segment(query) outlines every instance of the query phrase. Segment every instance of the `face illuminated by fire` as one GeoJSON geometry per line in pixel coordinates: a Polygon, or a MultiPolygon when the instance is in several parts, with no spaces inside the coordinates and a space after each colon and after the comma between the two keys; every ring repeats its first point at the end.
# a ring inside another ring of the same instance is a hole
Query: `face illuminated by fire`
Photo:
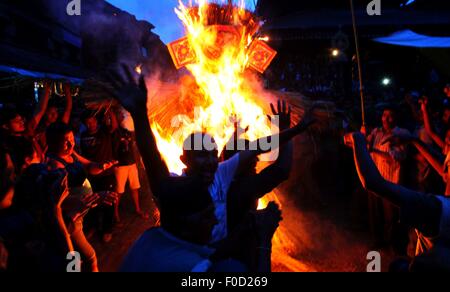
{"type": "Polygon", "coordinates": [[[73,154],[75,145],[75,138],[73,132],[69,131],[71,132],[69,132],[65,134],[63,139],[61,142],[61,150],[59,154],[61,156],[69,156],[73,154]]]}
{"type": "Polygon", "coordinates": [[[384,111],[382,117],[382,122],[383,128],[385,131],[389,131],[395,128],[396,125],[395,120],[395,114],[393,110],[388,109],[384,111]]]}
{"type": "Polygon", "coordinates": [[[25,121],[23,117],[20,115],[18,114],[8,122],[5,126],[5,128],[13,134],[19,134],[24,132],[25,130],[25,121]]]}
{"type": "Polygon", "coordinates": [[[219,163],[217,145],[214,140],[210,135],[203,133],[196,133],[189,136],[185,141],[181,158],[182,161],[187,167],[185,171],[187,175],[196,175],[200,176],[205,186],[211,185],[214,179],[215,174],[218,168],[219,163]]]}

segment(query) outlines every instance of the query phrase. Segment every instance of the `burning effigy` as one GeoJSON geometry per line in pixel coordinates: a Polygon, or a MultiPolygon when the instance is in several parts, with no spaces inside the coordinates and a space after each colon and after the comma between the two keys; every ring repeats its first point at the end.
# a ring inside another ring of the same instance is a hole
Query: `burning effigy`
{"type": "MultiPolygon", "coordinates": [[[[185,6],[181,0],[176,12],[185,27],[187,36],[168,45],[172,58],[177,69],[186,68],[191,74],[183,78],[178,106],[170,108],[165,107],[164,115],[168,114],[167,109],[171,112],[170,128],[174,131],[168,130],[167,120],[161,118],[157,111],[150,110],[153,122],[152,127],[157,137],[159,147],[162,151],[167,163],[173,172],[180,173],[184,167],[179,159],[184,139],[191,133],[197,131],[205,131],[214,135],[221,151],[234,132],[234,127],[229,118],[235,116],[240,120],[243,127],[251,126],[246,138],[252,140],[272,134],[262,106],[265,102],[255,93],[262,90],[255,90],[255,77],[249,78],[254,72],[249,72],[249,67],[261,73],[265,70],[276,55],[275,51],[262,41],[254,39],[261,24],[254,15],[243,7],[237,7],[229,4],[224,6],[203,1],[199,1],[197,6],[185,6]]],[[[155,107],[150,104],[150,108],[155,107]]]]}
{"type": "MultiPolygon", "coordinates": [[[[276,97],[264,89],[258,75],[267,69],[277,53],[257,34],[262,22],[253,14],[245,8],[242,1],[240,7],[231,4],[221,5],[201,0],[195,6],[191,3],[187,6],[181,1],[175,11],[186,28],[186,36],[169,44],[168,47],[176,68],[190,72],[183,75],[179,83],[175,86],[162,83],[157,76],[149,77],[146,84],[149,89],[149,116],[152,128],[157,140],[158,147],[171,172],[180,174],[185,167],[180,159],[185,138],[192,133],[199,131],[210,133],[218,144],[220,154],[234,133],[236,119],[240,121],[240,127],[249,129],[242,138],[253,140],[274,134],[267,116],[269,103],[275,101],[276,97]]],[[[298,271],[312,271],[292,256],[298,247],[283,224],[274,238],[273,263],[277,270],[298,271]]],[[[280,201],[275,193],[271,193],[260,201],[259,208],[263,208],[272,200],[281,205],[280,201]]]]}
{"type": "MultiPolygon", "coordinates": [[[[444,34],[450,6],[437,4],[444,1],[414,1],[389,7],[389,18],[373,24],[362,3],[328,1],[186,0],[106,0],[76,1],[47,0],[37,1],[4,1],[0,6],[0,19],[5,30],[0,37],[0,180],[6,185],[0,189],[0,271],[183,271],[236,271],[249,270],[277,271],[421,271],[448,270],[448,242],[442,241],[450,232],[428,239],[449,223],[448,181],[441,165],[449,150],[443,134],[450,128],[449,111],[450,89],[440,47],[447,47],[444,38],[429,35],[444,34]],[[400,24],[421,30],[423,35],[390,31],[400,24]],[[400,19],[407,14],[421,14],[420,20],[400,19]],[[398,42],[397,33],[409,38],[398,42]],[[372,37],[394,32],[389,37],[372,37]],[[221,261],[230,257],[239,262],[221,261]],[[244,6],[250,2],[255,11],[244,6]]],[[[191,276],[184,287],[214,286],[214,278],[205,285],[191,284],[191,276]]]]}

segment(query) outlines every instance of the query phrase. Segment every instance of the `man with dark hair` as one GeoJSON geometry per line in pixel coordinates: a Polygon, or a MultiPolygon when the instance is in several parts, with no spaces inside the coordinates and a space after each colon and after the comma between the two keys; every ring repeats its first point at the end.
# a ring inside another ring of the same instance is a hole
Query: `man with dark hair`
{"type": "Polygon", "coordinates": [[[92,210],[93,212],[86,213],[97,204],[96,203],[102,195],[115,197],[115,193],[100,191],[94,192],[88,179],[88,175],[94,176],[102,173],[114,167],[116,162],[112,161],[101,163],[95,163],[79,155],[75,150],[75,140],[73,130],[67,125],[63,123],[56,123],[47,128],[48,156],[47,165],[50,170],[65,170],[68,174],[68,183],[70,195],[64,207],[66,215],[71,219],[72,225],[70,232],[73,241],[82,255],[85,267],[92,271],[98,271],[95,251],[89,243],[84,233],[84,220],[85,215],[91,216],[95,219],[99,219],[100,214],[104,215],[104,224],[110,223],[108,231],[103,225],[104,236],[110,234],[105,232],[112,230],[113,210],[114,198],[109,204],[101,204],[92,210]],[[81,200],[87,202],[85,212],[77,213],[71,213],[75,209],[71,205],[78,205],[81,200]],[[106,210],[109,210],[109,217],[106,216],[106,210]]]}
{"type": "MultiPolygon", "coordinates": [[[[209,193],[214,204],[214,210],[218,223],[213,229],[211,243],[217,243],[228,238],[227,217],[226,207],[228,190],[232,181],[236,174],[240,174],[243,170],[248,169],[252,162],[260,155],[287,143],[305,130],[314,122],[308,114],[299,124],[276,135],[251,142],[249,149],[258,149],[253,151],[249,150],[240,152],[227,161],[219,164],[217,145],[212,137],[205,133],[194,133],[186,139],[181,160],[187,167],[184,172],[185,176],[189,178],[194,178],[201,183],[201,188],[209,193]],[[262,150],[260,146],[267,142],[273,145],[272,149],[262,150]],[[274,145],[273,141],[278,141],[278,145],[274,145]]],[[[130,66],[122,65],[118,71],[110,72],[110,81],[114,89],[110,93],[119,100],[124,108],[133,116],[136,132],[136,140],[144,162],[148,178],[154,195],[159,206],[159,201],[164,200],[163,196],[168,195],[164,188],[167,183],[176,184],[158,150],[155,137],[152,131],[148,119],[147,106],[147,89],[142,74],[139,78],[130,66]]],[[[270,259],[271,245],[261,246],[260,252],[267,252],[270,259]]]]}
{"type": "MultiPolygon", "coordinates": [[[[87,112],[83,117],[83,121],[87,129],[81,136],[81,152],[83,156],[90,160],[101,164],[114,160],[113,149],[113,133],[117,127],[117,121],[115,115],[111,113],[106,113],[105,118],[109,117],[111,120],[111,127],[99,125],[97,116],[90,112],[87,112]]],[[[96,215],[91,218],[95,221],[93,224],[97,226],[103,233],[103,239],[106,243],[111,241],[114,217],[114,208],[104,207],[106,208],[96,209],[101,211],[98,214],[90,213],[96,215]]],[[[106,191],[115,192],[116,181],[113,167],[99,175],[91,176],[89,178],[94,192],[102,192],[106,191]]]]}
{"type": "Polygon", "coordinates": [[[86,126],[86,130],[81,136],[81,147],[82,155],[87,158],[93,161],[100,163],[113,160],[112,134],[117,128],[117,124],[115,116],[112,114],[106,116],[111,117],[113,124],[111,127],[107,127],[99,123],[97,116],[92,112],[86,112],[83,116],[83,122],[86,126]]]}
{"type": "MultiPolygon", "coordinates": [[[[245,219],[248,214],[257,210],[258,202],[263,196],[271,192],[284,181],[288,179],[292,168],[293,158],[293,142],[291,141],[281,147],[277,160],[271,165],[267,167],[258,174],[256,169],[258,161],[257,156],[252,162],[247,169],[243,170],[241,174],[235,176],[229,190],[227,198],[227,207],[228,233],[231,234],[236,230],[245,219]]],[[[255,245],[255,240],[254,233],[250,233],[242,236],[242,243],[237,255],[238,258],[247,264],[250,269],[254,270],[256,262],[255,245]]],[[[238,136],[239,126],[235,126],[236,132],[233,138],[228,144],[222,155],[223,159],[226,161],[241,151],[249,149],[250,141],[240,141],[238,136]],[[239,149],[238,145],[246,145],[245,149],[239,149]]],[[[272,106],[272,113],[276,116],[280,116],[280,132],[289,129],[291,125],[291,116],[287,104],[284,102],[278,102],[277,110],[272,106]]]]}
{"type": "MultiPolygon", "coordinates": [[[[240,175],[234,178],[229,191],[228,198],[228,226],[229,232],[242,222],[245,216],[251,211],[256,211],[258,200],[289,178],[290,173],[293,161],[293,142],[291,141],[281,147],[277,160],[271,165],[267,167],[258,174],[256,168],[259,160],[257,157],[250,163],[248,168],[243,170],[240,175]]],[[[239,141],[239,137],[235,133],[234,141],[230,141],[224,150],[222,156],[225,161],[230,159],[239,152],[247,150],[250,145],[250,141],[244,140],[239,141]],[[245,145],[245,149],[238,149],[240,144],[245,145]]],[[[288,111],[288,105],[284,102],[278,102],[278,109],[272,108],[273,115],[280,117],[280,131],[288,130],[291,126],[291,116],[288,111]]]]}
{"type": "Polygon", "coordinates": [[[416,228],[419,236],[418,247],[418,252],[410,267],[411,271],[419,271],[426,272],[441,271],[450,272],[450,200],[448,197],[431,195],[424,193],[413,191],[384,179],[373,162],[366,148],[366,141],[363,135],[359,133],[352,133],[345,136],[345,143],[353,149],[355,165],[362,184],[365,189],[388,201],[392,204],[401,209],[401,221],[411,227],[416,228]]]}
{"type": "Polygon", "coordinates": [[[30,154],[30,149],[34,149],[40,159],[42,152],[39,146],[31,136],[27,135],[25,118],[13,109],[5,109],[2,113],[1,127],[2,127],[1,143],[9,154],[15,166],[16,173],[19,174],[25,162],[26,157],[30,154]]]}
{"type": "MultiPolygon", "coordinates": [[[[397,184],[402,184],[402,164],[407,155],[407,148],[403,145],[398,145],[389,142],[385,143],[388,138],[399,133],[408,133],[408,131],[397,126],[396,111],[394,107],[387,107],[383,110],[382,119],[382,127],[374,129],[367,139],[369,151],[374,162],[383,177],[388,181],[397,184]]],[[[388,201],[376,196],[369,195],[369,217],[374,238],[377,247],[385,247],[385,245],[393,245],[395,252],[400,255],[406,255],[406,251],[408,243],[408,231],[398,224],[399,213],[398,208],[394,206],[388,201]]]]}
{"type": "MultiPolygon", "coordinates": [[[[99,163],[104,163],[108,161],[113,161],[113,138],[112,134],[117,127],[117,124],[114,115],[110,115],[113,123],[110,128],[99,124],[97,116],[90,112],[86,112],[83,117],[83,121],[87,129],[81,136],[81,154],[89,160],[99,163]]],[[[106,172],[101,175],[90,177],[93,189],[97,192],[104,191],[115,191],[115,179],[113,169],[106,172]]]]}
{"type": "Polygon", "coordinates": [[[46,129],[51,125],[59,121],[66,124],[69,124],[72,110],[72,105],[73,103],[70,83],[65,83],[63,86],[63,90],[65,95],[66,103],[64,111],[62,115],[60,115],[58,107],[54,100],[50,100],[52,91],[52,83],[47,81],[44,84],[44,95],[39,102],[35,112],[27,127],[27,131],[33,136],[34,136],[41,149],[45,152],[47,148],[46,137],[46,129]]]}
{"type": "Polygon", "coordinates": [[[212,264],[209,259],[215,251],[207,246],[211,238],[212,230],[217,223],[214,213],[214,205],[209,194],[200,181],[186,177],[177,178],[176,184],[168,183],[161,186],[161,190],[165,195],[159,197],[158,204],[160,212],[161,227],[151,229],[143,234],[129,251],[128,255],[122,265],[121,270],[127,272],[206,272],[212,264]]]}
{"type": "Polygon", "coordinates": [[[116,193],[119,194],[119,202],[115,207],[115,218],[116,222],[120,222],[119,205],[121,197],[124,195],[127,182],[128,182],[134,204],[136,214],[140,216],[144,219],[148,219],[148,214],[144,213],[141,209],[139,197],[139,191],[141,187],[140,182],[136,158],[135,147],[135,140],[134,133],[125,128],[125,113],[122,111],[118,111],[117,114],[118,122],[119,126],[113,134],[113,153],[114,159],[118,161],[118,165],[115,167],[114,172],[116,180],[116,193]]]}
{"type": "MultiPolygon", "coordinates": [[[[30,149],[29,145],[32,145],[35,150],[39,160],[44,160],[47,147],[45,131],[47,127],[58,120],[59,115],[56,107],[48,107],[50,96],[52,91],[50,82],[46,81],[44,84],[44,93],[37,106],[33,115],[28,121],[13,108],[5,108],[1,114],[1,127],[4,132],[1,138],[3,145],[7,148],[16,167],[16,171],[20,172],[23,165],[26,154],[26,149],[30,149]],[[45,122],[41,125],[41,120],[46,116],[45,122]]],[[[72,99],[70,91],[70,84],[64,84],[64,90],[66,95],[67,103],[66,110],[61,120],[68,125],[72,108],[72,99]]]]}
{"type": "MultiPolygon", "coordinates": [[[[121,267],[121,271],[126,272],[205,272],[209,271],[222,272],[245,272],[248,268],[239,262],[227,258],[231,256],[229,252],[230,247],[225,244],[217,248],[208,247],[214,226],[218,223],[215,213],[215,205],[208,191],[200,178],[188,177],[179,177],[160,186],[161,195],[158,200],[161,217],[161,227],[152,228],[144,233],[136,242],[130,250],[121,267]]],[[[276,205],[271,204],[267,209],[254,214],[254,222],[261,247],[269,247],[274,233],[281,219],[281,213],[276,205]]],[[[269,248],[259,248],[258,272],[270,272],[270,253],[269,248]]]]}

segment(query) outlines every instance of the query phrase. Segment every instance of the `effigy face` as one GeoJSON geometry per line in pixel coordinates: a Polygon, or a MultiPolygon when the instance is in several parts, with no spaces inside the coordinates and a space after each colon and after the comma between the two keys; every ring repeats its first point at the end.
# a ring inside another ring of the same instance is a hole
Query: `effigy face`
{"type": "Polygon", "coordinates": [[[262,74],[266,71],[277,54],[267,43],[254,37],[259,29],[256,19],[252,14],[247,11],[236,10],[237,8],[229,10],[233,17],[229,16],[225,22],[222,15],[227,14],[226,10],[211,9],[210,5],[210,11],[202,11],[209,16],[202,20],[201,8],[185,10],[188,17],[188,34],[184,37],[169,44],[168,48],[176,68],[180,69],[189,65],[199,63],[209,63],[213,68],[215,64],[223,63],[223,58],[234,59],[245,59],[243,69],[251,68],[262,74]]]}

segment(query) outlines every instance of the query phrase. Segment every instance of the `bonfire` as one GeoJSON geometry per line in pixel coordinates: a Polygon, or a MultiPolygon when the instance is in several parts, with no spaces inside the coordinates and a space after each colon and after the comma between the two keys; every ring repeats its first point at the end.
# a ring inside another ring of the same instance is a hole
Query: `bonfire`
{"type": "MultiPolygon", "coordinates": [[[[172,58],[177,69],[186,70],[190,73],[184,75],[178,85],[169,86],[160,82],[158,76],[148,77],[149,99],[149,116],[159,149],[171,172],[181,174],[185,167],[180,159],[185,138],[194,132],[203,131],[212,135],[217,143],[220,154],[234,133],[236,119],[240,121],[240,126],[249,130],[241,137],[252,141],[275,133],[267,117],[269,103],[277,99],[263,88],[259,75],[265,71],[276,56],[276,52],[267,44],[268,38],[258,34],[261,22],[253,13],[245,9],[243,2],[236,6],[231,4],[222,5],[202,0],[187,5],[180,0],[179,6],[174,10],[186,28],[186,36],[168,45],[172,58]]],[[[292,256],[296,251],[296,246],[285,227],[281,226],[274,239],[273,246],[273,263],[278,269],[292,271],[302,271],[309,270],[292,256]]],[[[259,208],[263,208],[272,200],[282,205],[275,193],[271,193],[260,201],[259,208]]]]}

